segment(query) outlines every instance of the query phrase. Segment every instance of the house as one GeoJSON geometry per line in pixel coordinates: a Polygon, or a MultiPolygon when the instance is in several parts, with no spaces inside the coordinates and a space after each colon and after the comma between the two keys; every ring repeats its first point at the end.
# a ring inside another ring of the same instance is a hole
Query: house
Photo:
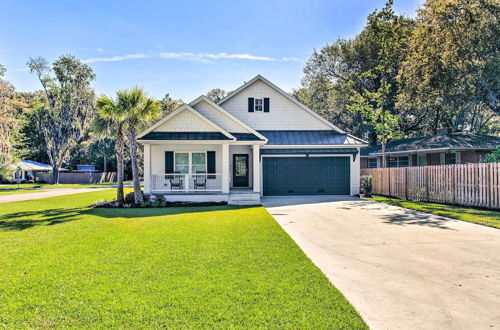
{"type": "Polygon", "coordinates": [[[258,204],[262,195],[306,195],[329,194],[353,195],[359,193],[360,148],[366,146],[365,142],[346,133],[318,115],[262,76],[258,75],[238,88],[216,104],[205,96],[200,96],[189,104],[185,104],[138,135],[138,141],[144,145],[144,190],[146,194],[162,194],[172,201],[228,201],[234,204],[258,204]]]}
{"type": "Polygon", "coordinates": [[[44,172],[51,172],[53,168],[49,165],[33,161],[27,160],[23,160],[10,165],[8,166],[14,171],[14,180],[25,181],[32,179],[33,181],[35,178],[37,173],[44,172]]]}
{"type": "MultiPolygon", "coordinates": [[[[500,144],[500,137],[490,136],[468,132],[448,133],[446,129],[442,129],[435,136],[402,139],[389,142],[386,146],[386,167],[399,167],[418,166],[437,165],[462,164],[483,162],[485,155],[496,149],[500,144]]],[[[382,153],[381,146],[374,146],[361,149],[361,168],[377,168],[382,166],[382,153]]]]}

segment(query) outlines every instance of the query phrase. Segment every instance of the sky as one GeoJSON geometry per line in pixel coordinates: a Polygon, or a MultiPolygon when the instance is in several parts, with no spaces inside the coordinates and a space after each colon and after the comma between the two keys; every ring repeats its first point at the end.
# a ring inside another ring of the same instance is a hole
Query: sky
{"type": "MultiPolygon", "coordinates": [[[[192,0],[177,1],[77,0],[65,1],[46,0],[42,1],[0,0],[0,63],[8,69],[5,77],[20,91],[35,91],[42,86],[27,69],[26,63],[30,57],[41,56],[52,62],[64,54],[72,54],[91,66],[97,77],[93,85],[97,94],[113,95],[115,91],[136,85],[141,86],[153,97],[160,99],[167,93],[188,102],[214,88],[233,90],[259,73],[288,92],[300,85],[304,66],[314,49],[318,49],[340,38],[351,38],[361,31],[369,13],[384,6],[385,0],[283,0],[222,1],[192,0]]],[[[395,12],[413,17],[422,0],[393,0],[395,12]]]]}

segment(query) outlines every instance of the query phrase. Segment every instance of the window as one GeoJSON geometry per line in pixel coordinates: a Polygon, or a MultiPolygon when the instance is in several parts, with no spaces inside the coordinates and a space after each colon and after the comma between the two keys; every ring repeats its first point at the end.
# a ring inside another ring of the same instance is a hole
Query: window
{"type": "Polygon", "coordinates": [[[447,165],[452,164],[456,164],[456,153],[452,152],[454,153],[445,153],[445,164],[447,165]]]}
{"type": "Polygon", "coordinates": [[[409,165],[409,156],[400,156],[398,157],[388,157],[387,160],[387,167],[408,167],[409,165]]]}
{"type": "Polygon", "coordinates": [[[263,110],[263,99],[255,99],[254,102],[254,109],[255,111],[259,111],[262,112],[263,110]]]}
{"type": "Polygon", "coordinates": [[[177,173],[187,174],[192,173],[192,174],[201,173],[206,173],[206,152],[175,152],[174,157],[174,172],[177,173]]]}
{"type": "Polygon", "coordinates": [[[377,168],[377,158],[369,158],[368,161],[368,168],[377,168]]]}
{"type": "Polygon", "coordinates": [[[398,167],[397,164],[397,157],[388,157],[387,160],[387,166],[390,167],[398,167]]]}
{"type": "Polygon", "coordinates": [[[206,173],[206,153],[204,152],[199,152],[195,153],[192,153],[192,173],[206,173]]]}
{"type": "Polygon", "coordinates": [[[417,157],[417,162],[418,166],[426,166],[427,161],[426,160],[427,157],[426,154],[419,154],[417,157]]]}
{"type": "Polygon", "coordinates": [[[402,157],[398,157],[398,167],[408,167],[409,165],[409,157],[407,156],[400,156],[402,157]]]}
{"type": "Polygon", "coordinates": [[[174,162],[174,172],[177,173],[181,173],[186,174],[184,173],[189,173],[189,153],[175,153],[174,162]]]}

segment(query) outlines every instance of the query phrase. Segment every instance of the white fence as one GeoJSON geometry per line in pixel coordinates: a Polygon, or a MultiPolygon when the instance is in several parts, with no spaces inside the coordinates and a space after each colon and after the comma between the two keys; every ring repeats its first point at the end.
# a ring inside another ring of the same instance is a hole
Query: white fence
{"type": "Polygon", "coordinates": [[[222,191],[222,185],[221,174],[189,174],[167,173],[165,174],[152,175],[152,179],[151,188],[152,192],[179,192],[183,193],[188,192],[192,193],[195,192],[218,192],[222,191]]]}

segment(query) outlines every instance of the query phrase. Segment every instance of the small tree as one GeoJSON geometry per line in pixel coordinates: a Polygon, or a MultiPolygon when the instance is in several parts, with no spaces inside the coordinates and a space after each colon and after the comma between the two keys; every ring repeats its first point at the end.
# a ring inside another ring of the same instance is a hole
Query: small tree
{"type": "MultiPolygon", "coordinates": [[[[380,86],[375,92],[371,92],[365,89],[360,92],[353,90],[351,98],[350,97],[351,104],[346,107],[355,114],[360,114],[363,121],[365,123],[372,126],[377,136],[378,141],[381,145],[382,153],[382,167],[386,167],[386,161],[385,152],[386,144],[391,140],[399,136],[399,132],[398,119],[397,115],[393,115],[385,106],[386,95],[390,92],[391,85],[382,79],[380,86]]],[[[362,75],[371,75],[370,71],[362,74],[362,75]]]]}
{"type": "Polygon", "coordinates": [[[50,69],[47,61],[43,58],[30,58],[27,64],[31,72],[37,76],[43,88],[48,105],[40,112],[39,120],[40,130],[43,132],[50,162],[53,168],[52,179],[53,184],[59,184],[59,171],[67,155],[81,140],[90,126],[95,112],[94,101],[94,92],[90,84],[96,78],[90,67],[71,55],[65,55],[56,60],[50,69]]]}

